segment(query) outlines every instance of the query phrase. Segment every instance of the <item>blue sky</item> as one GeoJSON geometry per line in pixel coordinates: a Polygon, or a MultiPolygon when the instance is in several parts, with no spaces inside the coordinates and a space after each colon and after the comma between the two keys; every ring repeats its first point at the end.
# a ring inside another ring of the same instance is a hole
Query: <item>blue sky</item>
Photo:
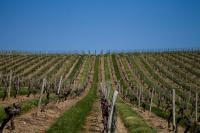
{"type": "Polygon", "coordinates": [[[58,51],[89,50],[119,50],[142,49],[178,48],[191,48],[200,47],[200,0],[0,0],[0,49],[9,50],[58,51]]]}

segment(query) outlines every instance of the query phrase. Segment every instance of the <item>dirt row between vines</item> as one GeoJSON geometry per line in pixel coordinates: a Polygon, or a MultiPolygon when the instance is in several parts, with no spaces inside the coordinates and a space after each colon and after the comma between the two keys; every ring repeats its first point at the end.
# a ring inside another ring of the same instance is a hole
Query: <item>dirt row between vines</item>
{"type": "MultiPolygon", "coordinates": [[[[153,113],[150,113],[150,112],[146,110],[147,111],[143,111],[143,109],[142,108],[134,107],[129,102],[130,107],[132,107],[132,109],[138,113],[147,123],[150,127],[152,127],[157,130],[158,133],[171,133],[173,132],[171,127],[171,129],[168,129],[168,122],[164,119],[158,116],[153,113]]],[[[184,128],[180,126],[179,125],[178,130],[181,133],[185,132],[184,131],[184,128]]],[[[131,69],[130,65],[129,68],[130,69],[131,69]]]]}
{"type": "MultiPolygon", "coordinates": [[[[117,120],[116,127],[117,133],[128,133],[128,131],[124,124],[119,115],[117,116],[117,120]]],[[[107,59],[108,65],[111,79],[113,81],[115,80],[113,80],[114,78],[111,73],[111,63],[108,57],[107,59]]],[[[112,82],[111,81],[112,85],[114,85],[113,82],[112,82]]],[[[117,87],[115,86],[111,87],[113,88],[117,87]]],[[[104,74],[106,73],[105,72],[103,72],[104,74]]],[[[103,70],[104,71],[104,67],[103,70]]],[[[105,75],[103,76],[105,77],[105,75]]]]}
{"type": "MultiPolygon", "coordinates": [[[[94,103],[92,109],[92,110],[86,120],[83,133],[102,133],[104,127],[103,126],[103,120],[102,116],[101,103],[99,94],[99,90],[97,92],[98,97],[94,103]]],[[[105,75],[104,64],[104,60],[105,60],[103,56],[101,57],[100,58],[100,62],[99,66],[100,64],[99,71],[99,83],[101,82],[105,82],[105,75]]],[[[124,125],[122,121],[118,115],[117,119],[116,128],[117,133],[128,133],[127,130],[124,125]]],[[[97,88],[99,89],[101,88],[97,88]]]]}
{"type": "MultiPolygon", "coordinates": [[[[43,133],[48,130],[51,125],[60,117],[60,115],[69,109],[79,101],[84,98],[87,94],[91,85],[92,81],[88,81],[89,83],[85,90],[81,95],[81,96],[73,98],[70,98],[63,102],[58,103],[52,102],[47,105],[44,112],[40,112],[39,115],[36,115],[38,110],[39,109],[35,108],[29,111],[29,112],[18,117],[14,119],[15,126],[15,130],[11,131],[6,129],[6,130],[3,131],[6,133],[11,133],[9,132],[16,133],[43,133]]],[[[94,68],[92,68],[91,76],[90,79],[92,79],[93,75],[94,68]]],[[[74,64],[73,66],[68,73],[69,73],[73,70],[75,65],[74,64]]],[[[78,77],[81,75],[78,75],[77,79],[81,79],[78,77]]]]}
{"type": "Polygon", "coordinates": [[[98,97],[95,102],[93,104],[92,110],[86,120],[83,133],[101,133],[103,129],[103,122],[101,110],[100,100],[98,97]]]}
{"type": "MultiPolygon", "coordinates": [[[[88,115],[84,124],[84,131],[81,132],[85,133],[101,133],[103,130],[103,120],[102,118],[101,105],[100,103],[99,92],[97,88],[97,97],[94,103],[93,104],[92,109],[89,115],[88,115]]],[[[102,72],[101,74],[102,68],[102,59],[101,56],[99,62],[101,63],[99,68],[98,79],[98,83],[102,81],[103,80],[102,77],[102,72]]]]}

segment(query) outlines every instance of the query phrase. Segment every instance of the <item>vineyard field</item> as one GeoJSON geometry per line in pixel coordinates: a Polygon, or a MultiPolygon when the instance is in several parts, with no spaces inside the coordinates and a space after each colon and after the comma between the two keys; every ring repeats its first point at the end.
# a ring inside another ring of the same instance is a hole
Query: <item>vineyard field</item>
{"type": "Polygon", "coordinates": [[[80,54],[76,53],[72,54],[35,53],[15,52],[4,51],[0,53],[0,133],[97,133],[200,133],[200,50],[191,50],[169,51],[158,52],[111,52],[98,54],[84,53],[80,54]]]}

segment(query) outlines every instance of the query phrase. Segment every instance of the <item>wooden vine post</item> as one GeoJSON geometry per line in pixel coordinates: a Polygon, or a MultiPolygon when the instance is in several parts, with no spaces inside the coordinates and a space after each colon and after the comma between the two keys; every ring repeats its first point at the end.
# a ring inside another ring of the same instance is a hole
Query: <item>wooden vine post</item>
{"type": "Polygon", "coordinates": [[[58,88],[57,93],[58,95],[60,92],[62,82],[62,78],[63,78],[61,75],[58,88]]]}
{"type": "Polygon", "coordinates": [[[138,101],[138,105],[140,108],[141,100],[141,87],[139,87],[139,96],[138,101]]]}
{"type": "Polygon", "coordinates": [[[41,108],[41,104],[44,90],[44,88],[46,84],[46,79],[43,79],[42,87],[40,95],[40,98],[38,104],[37,116],[38,116],[41,108]]]}
{"type": "Polygon", "coordinates": [[[117,87],[119,93],[123,93],[121,91],[121,89],[119,81],[117,81],[117,85],[118,89],[117,87]]]}
{"type": "Polygon", "coordinates": [[[195,121],[198,122],[198,93],[196,91],[196,98],[195,111],[195,121]]]}
{"type": "Polygon", "coordinates": [[[103,91],[102,83],[101,81],[100,86],[101,90],[103,91]]]}
{"type": "Polygon", "coordinates": [[[111,85],[109,81],[107,84],[107,99],[109,99],[111,87],[111,85]]]}
{"type": "Polygon", "coordinates": [[[153,99],[154,88],[153,88],[151,96],[150,109],[150,114],[151,112],[153,99]]]}
{"type": "Polygon", "coordinates": [[[188,111],[188,108],[191,97],[191,86],[190,88],[189,97],[188,98],[186,106],[186,110],[188,111]]]}
{"type": "MultiPolygon", "coordinates": [[[[140,95],[141,98],[140,99],[143,99],[143,87],[141,87],[141,95],[140,93],[141,97],[140,95]]],[[[140,101],[141,101],[142,100],[140,100],[140,101]]]]}
{"type": "Polygon", "coordinates": [[[173,88],[173,120],[174,132],[176,129],[176,123],[175,118],[176,120],[175,111],[175,90],[173,88]]]}
{"type": "Polygon", "coordinates": [[[117,99],[118,91],[115,90],[113,95],[112,104],[111,110],[108,121],[108,133],[111,133],[111,128],[112,124],[113,120],[112,122],[113,119],[114,107],[117,99]]]}
{"type": "Polygon", "coordinates": [[[8,93],[8,98],[10,98],[10,94],[11,88],[12,84],[11,86],[12,82],[12,69],[10,72],[9,84],[8,91],[7,95],[8,93]]]}

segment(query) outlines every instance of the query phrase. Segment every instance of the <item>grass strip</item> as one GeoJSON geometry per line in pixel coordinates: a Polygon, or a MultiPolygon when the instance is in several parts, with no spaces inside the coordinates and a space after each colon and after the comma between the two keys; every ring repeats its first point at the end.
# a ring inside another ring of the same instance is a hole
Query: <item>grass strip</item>
{"type": "Polygon", "coordinates": [[[129,133],[156,133],[156,130],[151,127],[149,127],[142,117],[136,112],[128,105],[121,100],[119,98],[116,104],[117,107],[119,111],[120,117],[121,115],[122,120],[124,123],[126,128],[128,129],[129,133]]]}
{"type": "MultiPolygon", "coordinates": [[[[127,104],[124,102],[118,97],[118,99],[116,105],[117,108],[121,118],[122,118],[122,120],[129,133],[156,133],[157,131],[153,128],[148,126],[144,119],[135,111],[127,104]]],[[[120,78],[121,80],[121,76],[119,72],[119,68],[118,68],[116,60],[114,55],[112,55],[113,62],[115,73],[119,80],[120,78]]],[[[125,83],[123,81],[119,83],[124,86],[123,87],[125,86],[125,83]]],[[[112,92],[113,94],[113,91],[112,92]]]]}
{"type": "Polygon", "coordinates": [[[127,88],[126,84],[124,83],[121,77],[119,69],[117,64],[116,55],[114,54],[112,54],[112,59],[115,73],[117,80],[121,82],[120,83],[122,86],[125,91],[127,88]]]}
{"type": "MultiPolygon", "coordinates": [[[[29,92],[27,87],[24,87],[19,89],[19,94],[18,92],[17,96],[23,95],[27,95],[29,92]]],[[[0,98],[2,98],[4,94],[3,90],[1,88],[0,90],[0,98]]],[[[15,92],[13,89],[11,89],[10,94],[11,97],[13,97],[15,92]]],[[[41,91],[39,90],[38,88],[37,93],[41,91]]]]}
{"type": "Polygon", "coordinates": [[[98,78],[98,77],[99,57],[96,57],[95,64],[94,72],[93,83],[88,93],[83,99],[79,101],[73,106],[59,117],[57,121],[51,126],[47,132],[48,133],[77,133],[81,131],[82,130],[86,119],[92,109],[92,106],[97,96],[96,94],[98,78]]]}

